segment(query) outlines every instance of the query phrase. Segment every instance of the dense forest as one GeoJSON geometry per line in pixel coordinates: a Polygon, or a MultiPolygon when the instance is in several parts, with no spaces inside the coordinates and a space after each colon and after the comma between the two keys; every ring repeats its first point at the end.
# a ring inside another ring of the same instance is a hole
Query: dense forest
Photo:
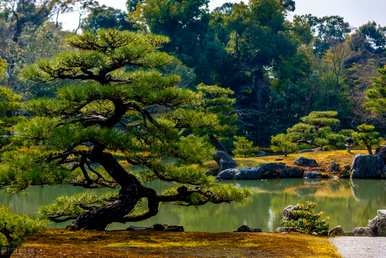
{"type": "Polygon", "coordinates": [[[381,81],[384,77],[385,51],[386,43],[385,28],[372,21],[354,29],[340,16],[316,17],[309,15],[289,17],[296,7],[295,2],[290,0],[274,1],[262,0],[236,4],[227,3],[213,10],[208,9],[208,0],[174,1],[132,0],[127,2],[127,12],[100,5],[94,1],[1,1],[1,33],[0,56],[6,63],[7,74],[2,83],[15,90],[28,100],[36,96],[51,96],[53,91],[61,85],[56,84],[48,85],[30,84],[22,79],[21,71],[24,67],[42,58],[48,58],[61,51],[72,49],[62,39],[72,33],[63,31],[57,19],[61,14],[75,9],[80,10],[78,33],[85,31],[95,32],[101,29],[111,28],[120,30],[159,34],[169,37],[169,42],[161,49],[178,58],[162,70],[166,74],[178,74],[181,78],[180,87],[196,89],[199,84],[217,85],[233,91],[226,96],[235,99],[234,105],[221,96],[217,100],[220,106],[222,100],[234,106],[227,108],[224,115],[235,117],[223,136],[226,146],[232,148],[232,136],[245,137],[257,146],[270,146],[272,136],[282,133],[313,111],[335,111],[340,122],[334,129],[353,129],[365,123],[374,125],[378,131],[384,133],[386,129],[385,119],[384,86],[381,81]]]}

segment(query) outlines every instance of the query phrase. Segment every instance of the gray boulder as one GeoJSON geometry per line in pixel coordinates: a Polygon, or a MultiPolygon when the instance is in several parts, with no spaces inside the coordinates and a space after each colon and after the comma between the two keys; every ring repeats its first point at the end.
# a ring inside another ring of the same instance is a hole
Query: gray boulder
{"type": "Polygon", "coordinates": [[[296,165],[306,167],[318,167],[318,162],[317,164],[316,160],[303,157],[301,157],[297,159],[296,158],[295,163],[296,165]]]}
{"type": "Polygon", "coordinates": [[[277,228],[276,228],[275,232],[280,233],[286,233],[297,232],[299,231],[295,228],[293,227],[279,227],[277,228]]]}
{"type": "Polygon", "coordinates": [[[304,170],[300,168],[286,166],[284,163],[267,163],[255,168],[250,168],[240,169],[239,175],[235,175],[237,179],[252,179],[256,180],[265,179],[292,178],[303,178],[304,170]]]}
{"type": "Polygon", "coordinates": [[[298,219],[298,215],[297,217],[293,212],[294,211],[299,210],[302,208],[298,205],[290,205],[285,208],[284,208],[282,212],[282,216],[283,220],[294,220],[298,219]]]}
{"type": "Polygon", "coordinates": [[[280,178],[283,171],[287,169],[287,166],[283,163],[267,163],[269,164],[265,164],[259,167],[258,173],[262,179],[267,179],[280,178]]]}
{"type": "Polygon", "coordinates": [[[377,215],[376,217],[369,221],[368,226],[371,230],[374,235],[377,236],[381,236],[385,237],[386,235],[386,210],[378,210],[377,215]]]}
{"type": "Polygon", "coordinates": [[[344,235],[344,231],[342,226],[338,225],[339,226],[336,226],[333,228],[329,230],[328,235],[330,237],[342,236],[344,235]]]}
{"type": "Polygon", "coordinates": [[[386,146],[383,146],[379,147],[376,151],[376,155],[380,157],[384,162],[385,165],[386,163],[386,146]]]}
{"type": "Polygon", "coordinates": [[[386,177],[386,172],[384,168],[385,165],[383,160],[381,156],[377,155],[376,156],[370,155],[356,155],[353,161],[351,168],[351,177],[353,178],[364,179],[385,179],[386,177]]]}
{"type": "Polygon", "coordinates": [[[236,168],[237,166],[237,164],[235,160],[227,153],[223,151],[217,151],[214,156],[214,159],[217,163],[219,167],[219,171],[222,171],[228,169],[236,168]]]}
{"type": "Polygon", "coordinates": [[[246,225],[243,225],[239,227],[235,232],[261,232],[263,231],[259,228],[252,228],[246,225]]]}
{"type": "Polygon", "coordinates": [[[227,169],[222,171],[217,175],[217,179],[220,180],[234,180],[236,178],[236,174],[238,174],[240,172],[239,169],[233,168],[235,169],[227,169]]]}
{"type": "Polygon", "coordinates": [[[329,167],[329,171],[335,173],[337,173],[341,171],[340,166],[337,162],[334,161],[330,163],[329,167]]]}
{"type": "Polygon", "coordinates": [[[254,167],[256,168],[245,168],[239,169],[239,170],[235,175],[234,179],[239,180],[255,180],[262,179],[259,171],[259,167],[254,167]]]}
{"type": "Polygon", "coordinates": [[[154,224],[152,228],[149,229],[152,229],[153,231],[162,232],[162,231],[169,232],[184,232],[184,227],[182,226],[174,225],[158,224],[154,224]]]}
{"type": "Polygon", "coordinates": [[[373,234],[372,230],[368,227],[358,227],[354,228],[352,232],[353,236],[366,236],[370,237],[374,235],[373,234]]]}
{"type": "Polygon", "coordinates": [[[305,172],[304,171],[302,168],[294,167],[289,167],[287,166],[281,173],[280,177],[283,178],[303,178],[305,172]]]}
{"type": "Polygon", "coordinates": [[[309,171],[304,173],[304,178],[307,179],[320,179],[322,178],[322,174],[318,171],[309,171]]]}
{"type": "Polygon", "coordinates": [[[300,168],[286,166],[284,163],[270,163],[259,166],[251,168],[229,169],[220,172],[217,176],[217,180],[255,180],[267,179],[290,178],[303,178],[304,170],[300,168]]]}

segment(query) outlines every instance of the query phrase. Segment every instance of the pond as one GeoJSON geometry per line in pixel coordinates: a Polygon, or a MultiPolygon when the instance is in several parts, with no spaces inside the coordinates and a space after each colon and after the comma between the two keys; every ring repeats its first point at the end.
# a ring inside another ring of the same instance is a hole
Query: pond
{"type": "MultiPolygon", "coordinates": [[[[291,204],[306,201],[315,201],[328,217],[331,226],[342,225],[347,232],[354,227],[367,225],[368,220],[376,215],[377,209],[386,208],[386,181],[376,180],[333,180],[319,181],[291,180],[280,180],[232,182],[252,191],[253,195],[242,203],[238,203],[215,205],[209,204],[199,207],[184,207],[168,204],[161,207],[158,215],[148,220],[138,223],[131,223],[130,225],[149,226],[157,223],[179,225],[183,225],[186,231],[195,231],[218,232],[232,231],[242,224],[261,228],[266,231],[273,231],[280,223],[280,216],[282,209],[291,204]]],[[[31,187],[21,193],[14,195],[10,195],[4,192],[0,192],[0,204],[7,205],[17,213],[34,214],[40,206],[51,203],[59,196],[66,194],[72,194],[84,191],[83,188],[66,185],[31,187]]],[[[128,225],[114,224],[110,229],[126,228],[128,225]]],[[[52,224],[49,226],[64,226],[52,224]]]]}

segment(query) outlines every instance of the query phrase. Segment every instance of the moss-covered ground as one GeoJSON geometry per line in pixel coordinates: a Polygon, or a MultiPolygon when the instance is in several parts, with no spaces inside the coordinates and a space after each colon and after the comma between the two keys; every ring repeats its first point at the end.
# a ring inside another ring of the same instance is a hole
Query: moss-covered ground
{"type": "Polygon", "coordinates": [[[322,171],[328,171],[330,164],[334,161],[339,164],[342,169],[346,166],[351,164],[353,160],[355,155],[360,154],[364,154],[368,153],[364,150],[355,150],[349,153],[345,150],[339,150],[335,151],[323,151],[315,152],[297,153],[291,154],[286,157],[282,155],[276,155],[259,157],[251,158],[240,158],[236,159],[238,163],[239,167],[252,167],[256,166],[260,164],[275,162],[281,162],[286,164],[290,166],[295,166],[294,162],[297,158],[302,157],[315,159],[318,163],[322,171]]]}
{"type": "Polygon", "coordinates": [[[85,257],[89,258],[102,257],[262,257],[266,258],[273,257],[340,257],[336,250],[326,238],[295,234],[253,233],[182,233],[160,232],[128,232],[124,231],[106,232],[73,232],[65,230],[49,230],[44,233],[30,237],[22,247],[18,249],[12,257],[85,257]]]}

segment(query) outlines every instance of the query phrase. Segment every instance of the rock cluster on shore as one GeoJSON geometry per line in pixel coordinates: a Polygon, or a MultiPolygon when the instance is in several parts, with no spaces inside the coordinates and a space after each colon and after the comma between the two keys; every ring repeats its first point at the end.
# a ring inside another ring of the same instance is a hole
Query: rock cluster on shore
{"type": "Polygon", "coordinates": [[[304,174],[304,170],[300,168],[296,167],[290,167],[283,163],[269,163],[263,165],[251,168],[239,168],[227,169],[220,172],[217,176],[217,180],[254,180],[267,179],[288,178],[303,178],[304,174]]]}
{"type": "Polygon", "coordinates": [[[354,228],[352,232],[354,236],[369,236],[386,237],[386,210],[378,210],[377,215],[376,217],[369,221],[367,227],[360,227],[354,228]]]}

